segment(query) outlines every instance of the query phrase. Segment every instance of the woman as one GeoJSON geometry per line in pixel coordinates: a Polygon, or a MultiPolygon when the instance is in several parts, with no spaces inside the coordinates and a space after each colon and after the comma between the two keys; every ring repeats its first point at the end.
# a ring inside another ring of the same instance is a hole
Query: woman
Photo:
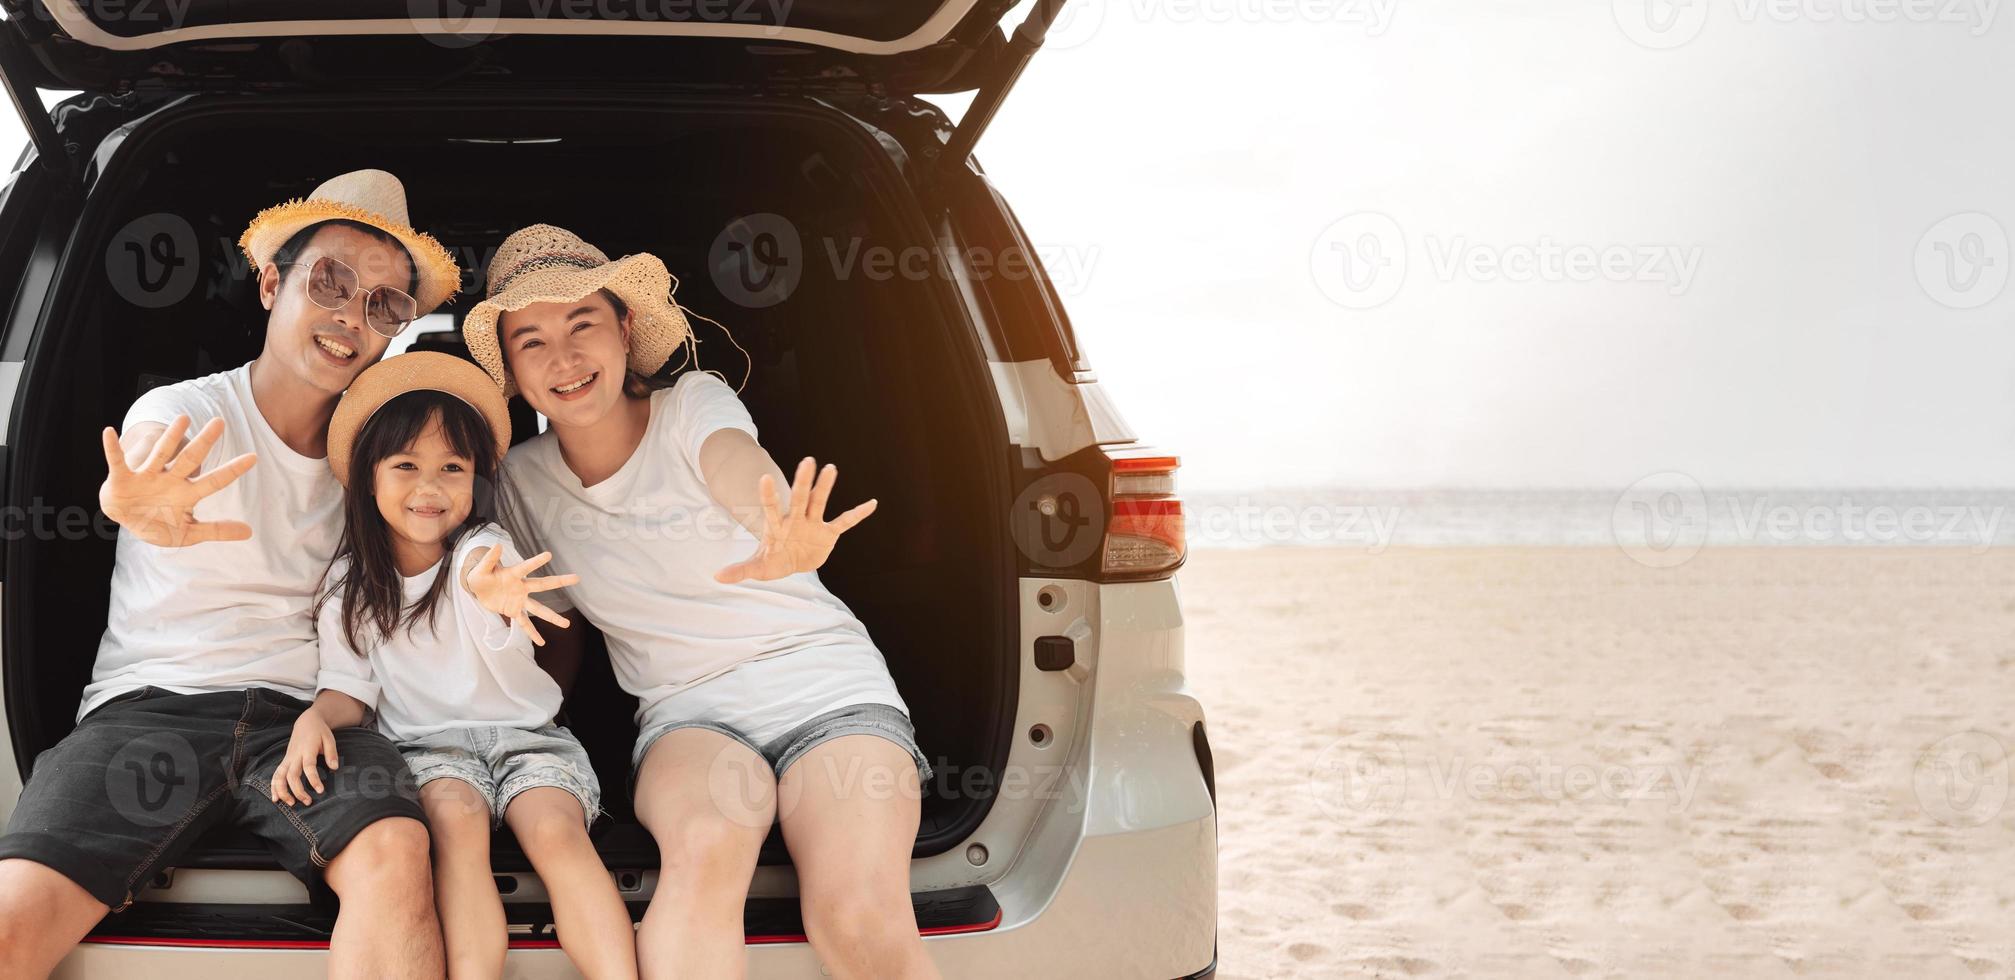
{"type": "Polygon", "coordinates": [[[714,376],[690,370],[672,387],[655,390],[646,383],[691,336],[663,262],[645,253],[615,261],[566,230],[536,224],[507,238],[490,267],[488,296],[463,323],[468,348],[508,395],[517,393],[549,420],[549,431],[512,449],[505,466],[504,520],[529,549],[552,551],[554,572],[593,571],[547,604],[559,612],[575,609],[604,633],[618,682],[638,699],[639,738],[632,755],[636,812],[661,847],[662,873],[638,937],[639,965],[646,976],[740,976],[744,968],[742,912],[761,842],[778,821],[797,871],[807,938],[836,977],[934,977],[910,905],[908,868],[919,820],[920,785],[929,773],[902,700],[863,625],[815,576],[841,534],[874,512],[872,500],[827,521],[824,516],[837,471],[804,459],[781,499],[782,473],[756,440],[756,428],[734,392],[714,376]]]}

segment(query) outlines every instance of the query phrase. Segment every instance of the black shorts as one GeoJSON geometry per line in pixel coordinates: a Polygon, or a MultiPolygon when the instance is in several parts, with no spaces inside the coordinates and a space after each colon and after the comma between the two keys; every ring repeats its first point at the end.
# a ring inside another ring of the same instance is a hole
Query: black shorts
{"type": "Polygon", "coordinates": [[[185,695],[149,687],[120,696],[90,712],[67,737],[39,755],[0,844],[0,858],[25,858],[58,870],[117,912],[157,870],[172,865],[202,833],[220,824],[244,828],[263,839],[283,866],[306,884],[317,903],[331,900],[321,870],[365,827],[388,816],[425,820],[410,770],[392,743],[373,729],[337,729],[339,770],[324,773],[326,792],[304,807],[272,802],[269,781],[288,747],[293,725],[308,703],[266,688],[185,695]]]}

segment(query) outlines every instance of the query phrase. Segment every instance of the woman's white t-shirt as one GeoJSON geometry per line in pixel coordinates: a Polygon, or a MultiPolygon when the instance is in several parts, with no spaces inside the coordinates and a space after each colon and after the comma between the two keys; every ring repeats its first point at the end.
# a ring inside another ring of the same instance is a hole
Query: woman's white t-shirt
{"type": "Polygon", "coordinates": [[[726,428],[757,435],[753,421],[731,388],[713,376],[695,371],[652,395],[648,426],[639,447],[615,474],[586,488],[562,459],[557,436],[549,431],[514,447],[506,458],[503,517],[525,546],[553,553],[552,574],[580,574],[578,585],[542,595],[558,610],[577,608],[604,634],[618,683],[639,700],[638,724],[646,727],[677,694],[681,711],[713,713],[733,706],[711,704],[715,693],[739,702],[728,683],[706,684],[745,664],[793,655],[792,690],[779,693],[811,712],[863,702],[887,703],[906,712],[864,624],[809,571],[774,580],[722,584],[713,578],[719,569],[752,556],[759,542],[713,499],[702,477],[698,453],[707,436],[726,428]]]}
{"type": "MultiPolygon", "coordinates": [[[[529,635],[482,607],[460,580],[469,555],[502,543],[504,567],[522,562],[508,535],[494,524],[464,534],[446,561],[451,576],[435,608],[432,629],[426,620],[379,640],[367,622],[359,631],[368,650],[361,656],[347,641],[340,591],[322,606],[317,620],[320,654],[319,689],[343,692],[377,709],[379,730],[393,741],[408,742],[455,728],[494,726],[533,729],[551,724],[564,697],[555,680],[537,664],[529,635]]],[[[408,607],[424,596],[442,569],[439,565],[403,580],[408,607]]],[[[347,569],[347,558],[331,569],[331,583],[347,569]]]]}

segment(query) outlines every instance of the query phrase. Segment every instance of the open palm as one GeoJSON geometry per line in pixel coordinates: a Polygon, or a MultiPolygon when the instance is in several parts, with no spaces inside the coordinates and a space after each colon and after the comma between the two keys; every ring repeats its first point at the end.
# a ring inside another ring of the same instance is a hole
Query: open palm
{"type": "Polygon", "coordinates": [[[730,584],[747,580],[772,580],[819,568],[829,556],[839,536],[872,514],[878,504],[873,498],[827,521],[823,518],[838,469],[829,463],[813,478],[816,467],[814,459],[808,456],[800,462],[790,492],[788,513],[779,504],[774,478],[766,474],[758,482],[765,518],[763,533],[756,552],[746,560],[727,566],[715,574],[717,581],[730,584]]]}
{"type": "Polygon", "coordinates": [[[246,453],[203,475],[196,475],[199,466],[226,429],[222,418],[213,419],[176,454],[175,449],[190,425],[188,416],[178,416],[153,444],[139,467],[129,467],[115,431],[109,427],[102,432],[108,475],[100,491],[100,503],[104,513],[140,539],[161,547],[180,547],[208,541],[248,540],[252,533],[249,525],[239,521],[204,522],[196,520],[193,510],[197,503],[238,479],[256,463],[256,454],[246,453]]]}
{"type": "Polygon", "coordinates": [[[534,617],[545,620],[563,629],[570,626],[569,620],[531,596],[536,593],[572,586],[578,583],[579,577],[573,574],[533,577],[529,574],[551,561],[551,552],[543,552],[514,566],[501,566],[503,545],[493,545],[469,569],[466,580],[470,593],[484,609],[507,618],[524,630],[536,645],[544,645],[544,639],[532,622],[534,617]]]}

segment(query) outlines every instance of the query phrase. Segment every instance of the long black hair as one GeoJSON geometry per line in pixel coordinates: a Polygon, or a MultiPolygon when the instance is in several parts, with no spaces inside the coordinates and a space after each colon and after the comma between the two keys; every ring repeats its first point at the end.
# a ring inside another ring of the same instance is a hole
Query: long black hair
{"type": "Polygon", "coordinates": [[[340,595],[345,637],[353,651],[363,654],[368,647],[358,639],[365,634],[380,642],[401,627],[410,630],[424,619],[431,629],[441,596],[458,575],[451,558],[463,535],[494,521],[499,463],[494,436],[484,415],[458,398],[439,391],[421,390],[397,395],[376,411],[358,433],[349,468],[344,530],[331,566],[349,558],[349,567],[322,595],[317,606],[340,595]],[[423,597],[407,609],[402,577],[395,563],[391,529],[380,511],[375,494],[375,469],[384,459],[407,450],[437,416],[446,439],[456,453],[472,460],[475,477],[471,513],[441,542],[447,558],[423,597]]]}

